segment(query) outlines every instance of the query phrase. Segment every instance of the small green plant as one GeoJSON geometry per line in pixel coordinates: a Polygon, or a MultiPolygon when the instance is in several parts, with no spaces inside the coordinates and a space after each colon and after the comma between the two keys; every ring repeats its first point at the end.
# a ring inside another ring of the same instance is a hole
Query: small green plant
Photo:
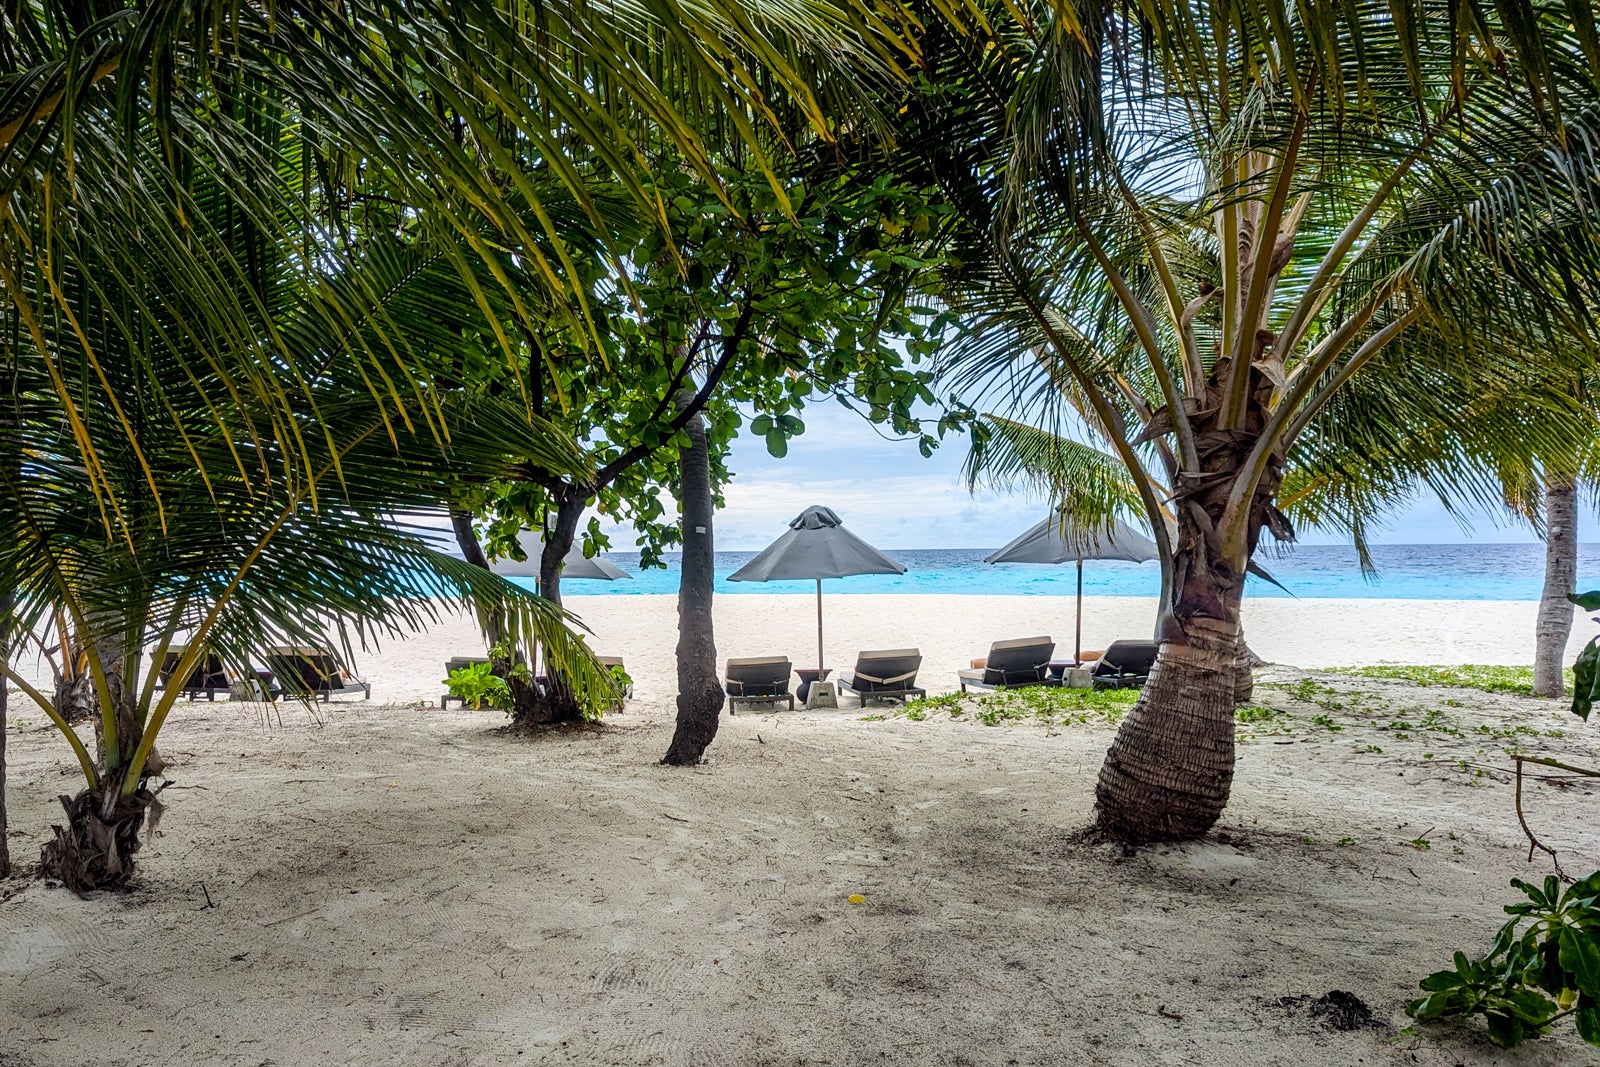
{"type": "MultiPolygon", "coordinates": [[[[490,651],[490,660],[452,670],[444,681],[450,696],[461,700],[464,705],[479,711],[484,707],[510,712],[513,708],[513,698],[508,677],[530,684],[533,676],[525,664],[517,663],[511,667],[508,676],[496,675],[492,664],[511,659],[509,647],[502,643],[494,646],[490,651]]],[[[620,668],[613,668],[614,672],[620,672],[620,668]]]]}
{"type": "Polygon", "coordinates": [[[1313,717],[1312,722],[1326,729],[1331,732],[1337,732],[1341,731],[1345,728],[1333,720],[1331,716],[1324,714],[1320,714],[1313,717]]]}
{"type": "Polygon", "coordinates": [[[509,710],[511,706],[511,690],[506,679],[495,674],[491,663],[484,662],[453,669],[444,681],[450,696],[475,710],[480,710],[486,705],[491,708],[509,710]]]}
{"type": "Polygon", "coordinates": [[[1256,705],[1243,705],[1236,708],[1234,714],[1237,722],[1247,724],[1263,722],[1271,719],[1281,713],[1272,708],[1256,705]]]}
{"type": "Polygon", "coordinates": [[[1431,849],[1431,840],[1425,837],[1418,837],[1406,843],[1418,851],[1427,851],[1431,849]]]}
{"type": "Polygon", "coordinates": [[[1487,956],[1474,961],[1458,950],[1454,955],[1454,968],[1429,975],[1419,983],[1426,995],[1408,1004],[1406,1012],[1419,1022],[1484,1014],[1490,1038],[1502,1047],[1512,1047],[1527,1039],[1542,1036],[1559,1020],[1571,1016],[1582,1039],[1600,1047],[1600,907],[1600,871],[1563,889],[1553,874],[1539,887],[1514,878],[1510,883],[1528,898],[1503,909],[1513,917],[1500,928],[1487,956]]]}
{"type": "Polygon", "coordinates": [[[1356,843],[1356,839],[1352,837],[1342,837],[1335,842],[1336,847],[1347,847],[1356,843]]]}

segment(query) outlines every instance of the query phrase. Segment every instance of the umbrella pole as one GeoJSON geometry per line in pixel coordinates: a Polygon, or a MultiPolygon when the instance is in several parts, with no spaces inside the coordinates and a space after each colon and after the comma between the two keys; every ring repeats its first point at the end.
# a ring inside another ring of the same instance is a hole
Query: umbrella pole
{"type": "Polygon", "coordinates": [[[823,624],[821,579],[817,577],[816,583],[817,617],[818,647],[818,677],[821,678],[824,667],[823,644],[823,624]]]}
{"type": "Polygon", "coordinates": [[[1081,626],[1083,587],[1083,561],[1080,557],[1077,561],[1077,596],[1075,616],[1075,648],[1074,661],[1081,661],[1081,626]]]}

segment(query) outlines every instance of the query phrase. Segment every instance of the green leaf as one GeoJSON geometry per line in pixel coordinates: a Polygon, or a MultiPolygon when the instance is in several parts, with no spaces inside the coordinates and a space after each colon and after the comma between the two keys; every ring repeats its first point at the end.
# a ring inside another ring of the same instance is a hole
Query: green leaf
{"type": "Polygon", "coordinates": [[[1600,947],[1592,931],[1579,930],[1568,927],[1561,930],[1559,936],[1559,959],[1561,966],[1574,978],[1573,987],[1592,998],[1600,999],[1600,947]]]}
{"type": "Polygon", "coordinates": [[[1600,610],[1600,589],[1578,594],[1568,594],[1567,599],[1576,605],[1587,611],[1600,610]]]}
{"type": "Polygon", "coordinates": [[[1586,721],[1595,702],[1600,696],[1600,638],[1594,638],[1583,650],[1574,665],[1574,687],[1572,712],[1586,721]]]}
{"type": "Polygon", "coordinates": [[[1580,1003],[1573,1016],[1578,1033],[1586,1042],[1592,1045],[1600,1046],[1600,1006],[1593,1003],[1580,1003]]]}
{"type": "Polygon", "coordinates": [[[766,446],[769,453],[773,458],[783,458],[787,455],[788,447],[787,437],[779,430],[775,429],[765,435],[766,446]]]}
{"type": "Polygon", "coordinates": [[[759,414],[750,422],[750,433],[760,436],[767,436],[772,432],[774,423],[770,415],[759,414]]]}
{"type": "Polygon", "coordinates": [[[1500,1047],[1509,1048],[1521,1043],[1525,1036],[1525,1029],[1523,1023],[1513,1015],[1501,1010],[1492,1010],[1486,1013],[1486,1021],[1490,1038],[1500,1047]]]}

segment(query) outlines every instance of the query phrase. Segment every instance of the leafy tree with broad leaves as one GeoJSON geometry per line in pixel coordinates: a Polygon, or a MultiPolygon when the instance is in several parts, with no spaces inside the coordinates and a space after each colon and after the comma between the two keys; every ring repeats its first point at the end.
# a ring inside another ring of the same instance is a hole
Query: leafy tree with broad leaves
{"type": "Polygon", "coordinates": [[[1226,806],[1234,767],[1232,699],[1243,578],[1263,532],[1290,539],[1294,529],[1279,505],[1290,452],[1316,457],[1318,437],[1400,437],[1443,385],[1516,373],[1525,353],[1571,350],[1571,337],[1595,338],[1589,311],[1600,284],[1600,50],[1589,5],[1559,1],[1483,6],[1447,0],[1306,7],[1279,2],[1149,0],[1117,7],[1052,3],[986,9],[987,29],[969,34],[933,26],[922,42],[927,82],[907,100],[901,143],[920,158],[963,227],[957,265],[946,274],[945,297],[976,326],[951,360],[1001,370],[1023,353],[1036,354],[1058,388],[1074,390],[1125,467],[1161,476],[1133,478],[1172,579],[1158,665],[1109,752],[1097,786],[1097,827],[1123,840],[1182,839],[1206,832],[1226,806]],[[1175,513],[1175,537],[1157,519],[1165,505],[1175,513]],[[1173,488],[1170,506],[1151,488],[1160,480],[1173,488]]]}
{"type": "MultiPolygon", "coordinates": [[[[637,230],[620,259],[594,261],[589,303],[602,324],[600,357],[584,365],[562,357],[578,343],[562,319],[520,323],[527,340],[526,377],[535,407],[587,448],[590,472],[578,476],[521,461],[515,477],[470,490],[464,498],[485,520],[489,553],[512,556],[524,526],[543,534],[540,594],[559,604],[561,561],[581,535],[589,548],[605,547],[598,516],[579,529],[587,508],[634,526],[645,565],[659,563],[661,551],[683,542],[683,528],[662,504],[664,492],[683,498],[679,453],[695,420],[703,420],[710,490],[720,506],[729,443],[742,429],[762,436],[773,456],[785,455],[788,438],[804,432],[803,405],[834,397],[903,435],[915,436],[926,453],[961,419],[958,411],[927,425],[916,412],[936,402],[928,363],[944,319],[911,303],[917,279],[925,275],[940,220],[914,188],[820,165],[784,180],[780,194],[733,155],[719,178],[731,206],[712,188],[667,166],[652,187],[667,205],[668,227],[637,230]]],[[[537,721],[573,717],[577,710],[557,683],[523,714],[537,721]]],[[[503,391],[511,386],[487,367],[465,376],[483,390],[503,391]]]]}
{"type": "MultiPolygon", "coordinates": [[[[705,169],[698,131],[675,109],[661,82],[695,71],[718,100],[751,96],[750,57],[770,54],[780,84],[798,77],[769,33],[880,41],[895,30],[861,9],[820,5],[806,12],[712,3],[689,10],[649,2],[627,12],[578,5],[484,2],[306,5],[203,2],[181,5],[29,4],[0,11],[0,281],[4,371],[11,386],[0,450],[5,489],[6,660],[52,625],[77,647],[71,689],[99,725],[100,755],[80,744],[50,693],[28,692],[58,720],[87,778],[49,863],[79,887],[123,881],[151,795],[154,739],[172,704],[141,657],[187,637],[180,674],[210,645],[239,668],[257,639],[338,632],[345,644],[424,621],[423,593],[447,594],[499,618],[514,639],[538,632],[575,690],[605,686],[549,604],[437,556],[388,521],[390,508],[437,504],[460,484],[499,474],[506,447],[551,470],[582,469],[583,457],[538,418],[499,399],[440,396],[432,357],[449,350],[434,328],[473,308],[505,357],[516,351],[490,298],[570,310],[575,324],[591,322],[565,268],[571,219],[598,219],[585,179],[552,165],[540,182],[492,180],[480,153],[513,138],[543,146],[551,162],[579,144],[621,175],[637,164],[637,145],[617,114],[648,112],[690,170],[705,169]],[[432,240],[400,276],[384,275],[383,239],[432,240]],[[662,35],[683,43],[670,72],[635,61],[662,35]],[[491,455],[461,437],[466,426],[502,439],[491,455]],[[514,285],[494,268],[514,260],[533,284],[514,285]],[[415,285],[451,302],[445,316],[415,285]]],[[[657,206],[636,181],[620,193],[659,224],[657,206]]]]}

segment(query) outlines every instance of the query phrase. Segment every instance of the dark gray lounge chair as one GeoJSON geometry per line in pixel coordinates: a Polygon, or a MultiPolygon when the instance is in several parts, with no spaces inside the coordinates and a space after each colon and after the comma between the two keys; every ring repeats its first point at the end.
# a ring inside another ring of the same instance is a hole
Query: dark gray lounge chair
{"type": "Polygon", "coordinates": [[[278,692],[274,694],[297,699],[315,698],[326,702],[332,696],[360,692],[370,700],[371,685],[341,667],[337,658],[330,649],[308,646],[277,646],[265,649],[263,655],[274,678],[278,692]]]}
{"type": "Polygon", "coordinates": [[[795,700],[789,688],[792,665],[787,657],[764,657],[730,658],[727,662],[724,681],[730,714],[735,714],[738,702],[775,704],[786,700],[790,710],[794,710],[795,700]]]}
{"type": "Polygon", "coordinates": [[[1061,680],[1051,678],[1049,666],[1056,645],[1049,636],[999,641],[993,643],[983,668],[962,669],[958,672],[962,691],[973,689],[992,689],[1003,686],[1009,688],[1038,685],[1059,685],[1061,680]]]}
{"type": "Polygon", "coordinates": [[[903,700],[909,697],[925,697],[925,689],[914,685],[922,658],[919,649],[898,649],[859,652],[853,672],[846,678],[841,679],[841,685],[856,695],[862,707],[870,700],[903,700]]]}
{"type": "MultiPolygon", "coordinates": [[[[208,651],[201,655],[179,687],[180,694],[192,700],[203,694],[208,701],[214,700],[215,694],[220,691],[227,696],[231,691],[232,683],[218,654],[208,651]]],[[[158,679],[163,688],[172,688],[173,676],[188,648],[184,645],[170,645],[164,656],[158,679]]]]}
{"type": "Polygon", "coordinates": [[[1093,689],[1139,688],[1146,682],[1159,652],[1159,643],[1151,640],[1125,640],[1113,642],[1089,670],[1093,689]]]}

